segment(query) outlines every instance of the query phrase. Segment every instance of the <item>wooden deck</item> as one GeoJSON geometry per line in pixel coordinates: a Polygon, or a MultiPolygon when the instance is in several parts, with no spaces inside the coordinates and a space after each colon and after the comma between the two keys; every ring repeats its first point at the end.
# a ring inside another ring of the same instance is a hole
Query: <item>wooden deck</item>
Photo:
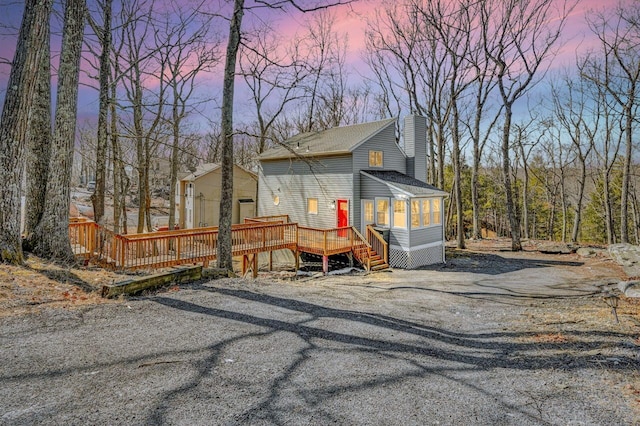
{"type": "MultiPolygon", "coordinates": [[[[73,221],[69,224],[70,238],[75,254],[91,259],[104,266],[125,270],[150,269],[187,264],[201,263],[206,266],[217,258],[218,228],[214,227],[132,234],[115,234],[90,221],[73,221]]],[[[324,265],[330,255],[346,253],[351,255],[368,270],[380,269],[388,266],[386,243],[380,238],[367,233],[374,246],[352,227],[329,229],[319,229],[299,226],[295,223],[289,223],[286,216],[247,219],[246,223],[232,226],[232,256],[242,256],[242,271],[244,275],[250,268],[255,276],[257,272],[257,254],[285,249],[293,252],[297,261],[299,253],[304,252],[323,256],[324,265]],[[385,246],[379,249],[381,243],[385,246]]]]}

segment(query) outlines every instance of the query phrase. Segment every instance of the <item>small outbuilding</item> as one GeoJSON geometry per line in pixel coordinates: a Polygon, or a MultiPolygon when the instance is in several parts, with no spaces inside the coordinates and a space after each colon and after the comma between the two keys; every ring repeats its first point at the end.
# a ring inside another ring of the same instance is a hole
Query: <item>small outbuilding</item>
{"type": "MultiPolygon", "coordinates": [[[[221,175],[222,169],[221,165],[213,163],[207,163],[200,166],[194,171],[180,180],[178,198],[179,226],[183,229],[213,226],[218,226],[219,220],[221,189],[221,175]]],[[[242,223],[245,217],[256,217],[257,187],[257,174],[235,164],[233,174],[233,203],[232,224],[242,223]]]]}

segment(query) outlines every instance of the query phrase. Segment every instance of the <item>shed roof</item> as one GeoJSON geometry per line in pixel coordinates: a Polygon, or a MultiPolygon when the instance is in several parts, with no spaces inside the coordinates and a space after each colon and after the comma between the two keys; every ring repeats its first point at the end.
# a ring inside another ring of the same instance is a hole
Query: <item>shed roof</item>
{"type": "Polygon", "coordinates": [[[361,170],[361,174],[376,180],[387,185],[392,191],[392,192],[399,191],[410,197],[433,196],[448,196],[447,192],[443,191],[436,187],[394,170],[361,170]]]}
{"type": "Polygon", "coordinates": [[[306,157],[343,154],[347,154],[351,152],[362,143],[396,121],[396,118],[392,118],[373,122],[333,128],[322,131],[316,132],[301,133],[266,151],[259,156],[259,160],[266,160],[288,158],[299,156],[306,157]]]}
{"type": "Polygon", "coordinates": [[[194,181],[199,177],[203,175],[207,174],[221,167],[219,164],[213,163],[206,163],[197,166],[195,171],[182,178],[181,180],[186,181],[194,181]]]}
{"type": "MultiPolygon", "coordinates": [[[[222,167],[221,165],[216,163],[206,163],[197,166],[195,171],[180,179],[182,181],[194,181],[198,178],[214,171],[222,167]]],[[[234,167],[243,171],[257,179],[257,175],[253,172],[243,167],[236,164],[234,167]]]]}

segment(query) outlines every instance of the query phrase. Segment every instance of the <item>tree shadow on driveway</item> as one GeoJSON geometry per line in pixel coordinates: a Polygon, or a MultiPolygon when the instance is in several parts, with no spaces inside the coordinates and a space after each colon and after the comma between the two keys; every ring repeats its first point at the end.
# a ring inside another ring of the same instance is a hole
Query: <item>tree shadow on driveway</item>
{"type": "MultiPolygon", "coordinates": [[[[372,312],[340,309],[294,299],[245,290],[202,285],[194,289],[213,293],[225,299],[242,301],[242,309],[227,309],[227,304],[222,303],[212,306],[162,295],[150,299],[172,309],[252,326],[252,330],[262,330],[261,337],[283,332],[301,341],[302,348],[288,351],[286,347],[281,348],[287,366],[272,377],[263,397],[234,418],[241,424],[259,423],[286,424],[291,421],[283,410],[283,395],[293,393],[298,403],[322,418],[322,422],[340,421],[334,414],[321,408],[326,401],[364,391],[374,391],[391,386],[401,386],[405,380],[437,378],[495,401],[494,409],[511,411],[530,421],[548,423],[542,414],[530,408],[515,405],[502,395],[485,386],[479,377],[485,372],[503,369],[532,372],[542,370],[570,371],[593,368],[602,369],[604,358],[593,351],[604,347],[626,349],[620,340],[634,336],[604,331],[567,331],[567,341],[541,344],[531,339],[537,332],[510,332],[468,333],[449,330],[372,312]],[[309,375],[306,369],[312,358],[332,352],[334,361],[348,355],[367,359],[374,356],[377,364],[387,369],[396,363],[413,366],[410,370],[399,368],[392,374],[375,374],[371,377],[354,376],[349,380],[350,371],[343,371],[340,383],[324,383],[318,378],[317,383],[301,385],[298,381],[301,376],[309,375]]],[[[166,393],[163,402],[155,409],[148,423],[163,423],[171,400],[186,392],[190,392],[199,387],[212,367],[205,364],[218,361],[224,345],[219,343],[210,347],[211,353],[199,374],[193,377],[190,383],[166,393]]],[[[615,364],[606,364],[603,368],[619,372],[636,372],[638,361],[631,354],[617,356],[615,364]]],[[[255,339],[256,333],[247,333],[245,339],[255,339]]]]}
{"type": "Polygon", "coordinates": [[[482,253],[467,251],[454,251],[452,256],[448,255],[446,263],[427,265],[417,269],[421,270],[442,271],[449,271],[475,273],[479,273],[491,275],[496,275],[528,269],[537,268],[549,268],[561,266],[576,267],[583,266],[585,262],[570,261],[541,258],[530,259],[528,258],[516,258],[490,253],[482,253]]]}

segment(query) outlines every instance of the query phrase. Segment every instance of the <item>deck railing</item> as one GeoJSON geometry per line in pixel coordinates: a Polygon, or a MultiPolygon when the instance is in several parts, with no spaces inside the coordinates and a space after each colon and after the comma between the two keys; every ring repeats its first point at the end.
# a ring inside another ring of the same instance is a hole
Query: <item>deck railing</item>
{"type": "Polygon", "coordinates": [[[69,225],[69,236],[72,249],[77,256],[88,258],[92,257],[95,246],[96,232],[98,227],[96,223],[87,219],[79,218],[71,218],[69,225]]]}
{"type": "Polygon", "coordinates": [[[364,266],[366,270],[371,271],[371,246],[363,236],[353,227],[354,239],[352,251],[356,259],[364,266]]]}
{"type": "MultiPolygon", "coordinates": [[[[69,224],[69,236],[73,251],[77,255],[86,259],[91,258],[99,264],[116,268],[136,269],[155,267],[164,267],[187,263],[206,263],[217,258],[218,227],[212,227],[130,234],[120,235],[100,226],[93,221],[72,219],[69,224]]],[[[232,245],[232,255],[247,254],[286,248],[295,248],[297,237],[297,224],[262,221],[233,225],[231,233],[232,245]]]]}
{"type": "Polygon", "coordinates": [[[308,227],[298,226],[298,245],[301,251],[328,256],[334,254],[343,253],[350,250],[358,239],[354,231],[354,227],[345,227],[329,229],[321,229],[308,227]]]}
{"type": "MultiPolygon", "coordinates": [[[[210,227],[120,235],[99,226],[91,221],[71,221],[69,225],[70,240],[75,253],[85,258],[91,258],[100,264],[118,269],[134,269],[167,267],[190,263],[202,263],[206,265],[217,258],[218,227],[210,227]]],[[[299,226],[295,223],[288,223],[288,216],[260,218],[255,221],[249,220],[245,223],[232,226],[231,235],[233,256],[288,249],[328,256],[335,254],[352,252],[357,260],[369,270],[371,245],[354,227],[346,227],[331,229],[321,229],[299,226]]],[[[380,244],[374,239],[377,245],[383,248],[386,260],[386,243],[381,238],[380,244]]]]}
{"type": "Polygon", "coordinates": [[[388,262],[388,243],[384,239],[382,235],[374,229],[371,225],[367,225],[367,241],[371,246],[372,250],[376,252],[387,264],[388,262]]]}
{"type": "Polygon", "coordinates": [[[273,216],[265,216],[250,218],[246,218],[244,219],[244,223],[256,223],[273,222],[286,223],[290,223],[288,215],[275,215],[273,216]]]}

